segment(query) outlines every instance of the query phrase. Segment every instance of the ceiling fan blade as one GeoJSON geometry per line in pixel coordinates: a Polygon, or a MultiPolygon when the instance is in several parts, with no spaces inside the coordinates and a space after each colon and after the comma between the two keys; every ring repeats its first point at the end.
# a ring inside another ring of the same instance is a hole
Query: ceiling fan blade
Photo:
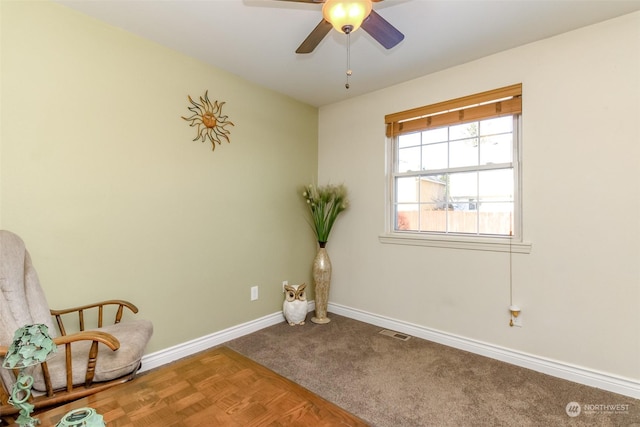
{"type": "Polygon", "coordinates": [[[377,41],[387,49],[391,49],[404,39],[404,35],[392,25],[373,10],[372,10],[369,16],[362,23],[361,27],[377,41]]]}
{"type": "Polygon", "coordinates": [[[307,37],[298,48],[296,51],[298,54],[311,53],[328,33],[329,33],[333,26],[327,21],[323,19],[307,37]]]}

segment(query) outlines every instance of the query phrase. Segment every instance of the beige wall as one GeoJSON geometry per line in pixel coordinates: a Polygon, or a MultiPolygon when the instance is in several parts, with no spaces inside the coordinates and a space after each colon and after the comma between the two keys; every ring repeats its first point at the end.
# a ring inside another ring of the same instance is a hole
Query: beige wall
{"type": "Polygon", "coordinates": [[[329,249],[333,266],[332,302],[490,344],[626,378],[640,380],[640,209],[640,130],[640,13],[635,13],[501,53],[370,94],[320,108],[319,179],[346,183],[352,195],[351,209],[337,222],[329,249]],[[524,236],[533,246],[530,254],[514,254],[513,301],[522,307],[523,328],[509,328],[507,308],[509,304],[508,253],[504,253],[381,244],[377,238],[385,231],[385,159],[384,118],[386,114],[523,82],[523,158],[524,236]]]}
{"type": "Polygon", "coordinates": [[[31,252],[51,306],[61,308],[111,298],[129,299],[140,306],[140,315],[155,322],[155,334],[147,352],[159,350],[276,312],[282,307],[281,281],[308,282],[315,245],[297,189],[317,176],[317,109],[249,83],[220,70],[50,2],[1,2],[2,42],[0,172],[0,227],[21,234],[31,252]],[[231,127],[230,144],[224,143],[212,152],[210,143],[194,142],[195,130],[179,117],[189,115],[187,94],[197,99],[207,89],[211,100],[226,101],[223,111],[236,126],[231,127]],[[250,286],[260,285],[260,300],[250,303],[250,286]]]}

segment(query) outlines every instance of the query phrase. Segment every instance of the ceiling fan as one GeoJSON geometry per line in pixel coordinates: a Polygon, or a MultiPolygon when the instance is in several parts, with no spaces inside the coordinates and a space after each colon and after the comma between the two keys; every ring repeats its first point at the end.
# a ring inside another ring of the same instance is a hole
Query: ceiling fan
{"type": "Polygon", "coordinates": [[[311,53],[322,40],[330,31],[333,26],[337,31],[347,34],[357,30],[360,26],[386,49],[391,49],[404,39],[404,35],[372,9],[372,2],[378,2],[383,0],[279,0],[288,1],[323,4],[323,19],[307,37],[297,49],[296,53],[300,54],[311,53]]]}

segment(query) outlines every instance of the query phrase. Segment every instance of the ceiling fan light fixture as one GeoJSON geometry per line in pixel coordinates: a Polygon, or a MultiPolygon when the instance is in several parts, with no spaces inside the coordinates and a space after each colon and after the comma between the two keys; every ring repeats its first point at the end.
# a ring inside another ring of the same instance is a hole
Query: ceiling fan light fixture
{"type": "Polygon", "coordinates": [[[360,27],[365,18],[372,12],[372,5],[371,0],[326,0],[322,9],[324,19],[330,23],[338,31],[347,34],[356,30],[360,27]]]}

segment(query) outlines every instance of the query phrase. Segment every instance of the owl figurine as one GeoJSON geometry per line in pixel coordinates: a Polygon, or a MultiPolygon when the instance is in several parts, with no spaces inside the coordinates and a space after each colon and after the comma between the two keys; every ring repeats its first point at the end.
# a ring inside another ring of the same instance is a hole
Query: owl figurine
{"type": "Polygon", "coordinates": [[[285,285],[286,298],[283,304],[283,313],[286,320],[291,326],[298,325],[304,325],[307,312],[307,305],[305,289],[307,284],[304,284],[291,286],[292,285],[285,285]]]}

